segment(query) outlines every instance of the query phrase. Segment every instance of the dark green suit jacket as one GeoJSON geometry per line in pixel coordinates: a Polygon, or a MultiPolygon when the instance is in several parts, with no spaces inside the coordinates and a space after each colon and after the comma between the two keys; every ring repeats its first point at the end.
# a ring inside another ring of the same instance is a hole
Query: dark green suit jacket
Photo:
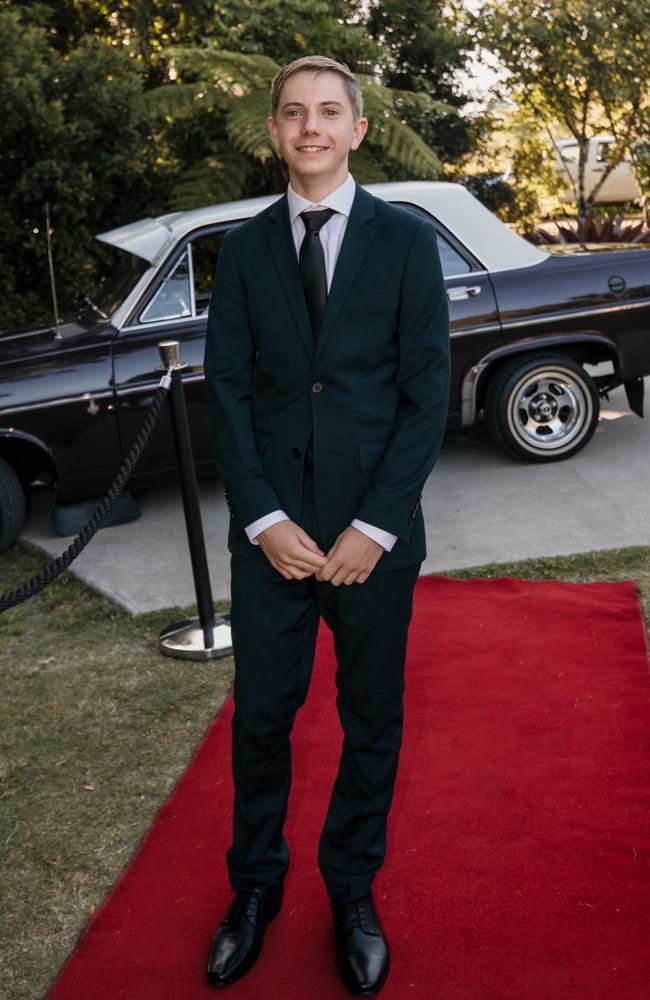
{"type": "Polygon", "coordinates": [[[244,527],[279,507],[300,524],[305,448],[313,432],[315,507],[326,551],[355,517],[399,536],[392,549],[381,554],[373,572],[397,568],[422,561],[426,555],[424,523],[420,503],[423,486],[437,458],[445,432],[449,391],[449,313],[434,227],[410,212],[375,197],[358,184],[340,249],[317,342],[313,337],[291,230],[286,193],[267,208],[227,233],[218,260],[210,304],[205,356],[205,377],[216,460],[223,476],[230,515],[228,546],[230,552],[253,559],[267,560],[262,548],[249,542],[244,527]]]}

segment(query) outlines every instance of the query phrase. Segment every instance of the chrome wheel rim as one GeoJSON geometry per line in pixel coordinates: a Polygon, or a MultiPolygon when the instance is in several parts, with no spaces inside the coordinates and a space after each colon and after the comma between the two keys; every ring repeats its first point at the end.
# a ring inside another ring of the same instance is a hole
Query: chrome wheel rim
{"type": "Polygon", "coordinates": [[[507,420],[509,429],[518,443],[530,452],[549,452],[560,453],[574,446],[589,426],[593,415],[593,401],[585,385],[570,371],[559,367],[551,369],[541,369],[526,373],[516,383],[509,397],[507,409],[507,420]]]}

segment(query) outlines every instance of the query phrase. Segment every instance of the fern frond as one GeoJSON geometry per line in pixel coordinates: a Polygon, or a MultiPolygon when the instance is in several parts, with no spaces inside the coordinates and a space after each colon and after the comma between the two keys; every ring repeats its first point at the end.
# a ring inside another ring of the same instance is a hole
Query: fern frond
{"type": "Polygon", "coordinates": [[[204,48],[189,46],[178,46],[168,51],[181,75],[195,77],[206,83],[210,81],[224,91],[236,97],[262,86],[269,86],[271,80],[280,67],[276,62],[269,57],[259,54],[253,55],[228,51],[209,46],[204,48]]]}
{"type": "Polygon", "coordinates": [[[249,154],[260,161],[265,162],[275,155],[275,150],[267,127],[266,120],[269,110],[268,85],[256,89],[232,102],[226,117],[226,129],[233,144],[240,152],[249,154]]]}
{"type": "Polygon", "coordinates": [[[168,206],[169,210],[186,210],[243,198],[247,189],[248,181],[254,167],[249,159],[233,151],[228,143],[216,143],[212,153],[193,164],[186,169],[173,188],[168,206]]]}
{"type": "Polygon", "coordinates": [[[390,180],[383,169],[377,164],[377,154],[365,139],[357,149],[350,152],[348,161],[350,171],[356,180],[362,184],[368,184],[385,182],[390,180]]]}
{"type": "Polygon", "coordinates": [[[154,109],[162,115],[172,118],[189,118],[200,109],[214,110],[216,108],[224,112],[229,105],[229,101],[218,88],[206,86],[203,82],[185,83],[165,84],[141,94],[142,103],[154,109]]]}

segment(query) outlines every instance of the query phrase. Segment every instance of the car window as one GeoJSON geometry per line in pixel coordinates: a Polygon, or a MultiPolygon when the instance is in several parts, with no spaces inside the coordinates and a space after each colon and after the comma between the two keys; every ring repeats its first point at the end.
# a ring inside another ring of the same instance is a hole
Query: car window
{"type": "MultiPolygon", "coordinates": [[[[471,261],[466,259],[461,252],[454,247],[451,241],[444,236],[439,229],[435,227],[439,255],[443,274],[445,278],[467,273],[473,270],[471,261]]],[[[427,224],[434,225],[430,214],[423,211],[420,207],[409,202],[396,201],[392,203],[426,220],[427,224]]]]}
{"type": "Polygon", "coordinates": [[[196,237],[190,242],[172,270],[163,280],[153,297],[140,316],[140,323],[148,323],[156,321],[196,317],[207,313],[212,286],[219,252],[223,243],[225,231],[208,233],[196,237]]]}
{"type": "Polygon", "coordinates": [[[471,269],[469,264],[451,245],[443,235],[436,231],[438,249],[442,268],[443,276],[448,277],[469,272],[471,269]]]}
{"type": "Polygon", "coordinates": [[[102,249],[103,272],[98,288],[91,292],[92,300],[85,298],[84,303],[87,311],[94,312],[95,318],[102,314],[110,319],[134,288],[149,266],[148,262],[141,258],[106,244],[102,249]]]}
{"type": "Polygon", "coordinates": [[[225,231],[206,234],[198,237],[191,242],[194,283],[194,292],[196,315],[207,313],[211,291],[214,280],[218,255],[222,247],[225,231]]]}
{"type": "Polygon", "coordinates": [[[163,280],[157,291],[140,316],[140,322],[144,323],[193,316],[191,287],[189,253],[187,249],[179,259],[172,270],[163,280]]]}
{"type": "Polygon", "coordinates": [[[598,142],[596,146],[595,158],[597,163],[602,163],[606,162],[608,158],[609,148],[610,144],[607,142],[598,142]]]}
{"type": "Polygon", "coordinates": [[[561,157],[565,162],[576,163],[578,162],[579,152],[579,148],[577,144],[569,144],[561,148],[561,157]]]}

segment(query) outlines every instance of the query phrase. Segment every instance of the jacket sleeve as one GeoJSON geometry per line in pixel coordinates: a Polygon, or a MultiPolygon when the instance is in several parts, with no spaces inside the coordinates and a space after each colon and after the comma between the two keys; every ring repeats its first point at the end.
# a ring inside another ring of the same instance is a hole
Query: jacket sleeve
{"type": "Polygon", "coordinates": [[[417,228],[410,245],[403,273],[398,326],[399,360],[396,378],[401,394],[393,436],[356,514],[358,518],[379,526],[405,540],[409,540],[424,485],[440,452],[446,428],[450,377],[449,312],[435,230],[432,224],[422,222],[417,228]]]}
{"type": "Polygon", "coordinates": [[[246,295],[231,244],[232,232],[227,232],[219,256],[209,305],[204,367],[211,431],[217,463],[223,476],[232,515],[242,527],[279,508],[283,505],[266,479],[257,450],[253,428],[253,384],[256,350],[248,318],[246,295]]]}

